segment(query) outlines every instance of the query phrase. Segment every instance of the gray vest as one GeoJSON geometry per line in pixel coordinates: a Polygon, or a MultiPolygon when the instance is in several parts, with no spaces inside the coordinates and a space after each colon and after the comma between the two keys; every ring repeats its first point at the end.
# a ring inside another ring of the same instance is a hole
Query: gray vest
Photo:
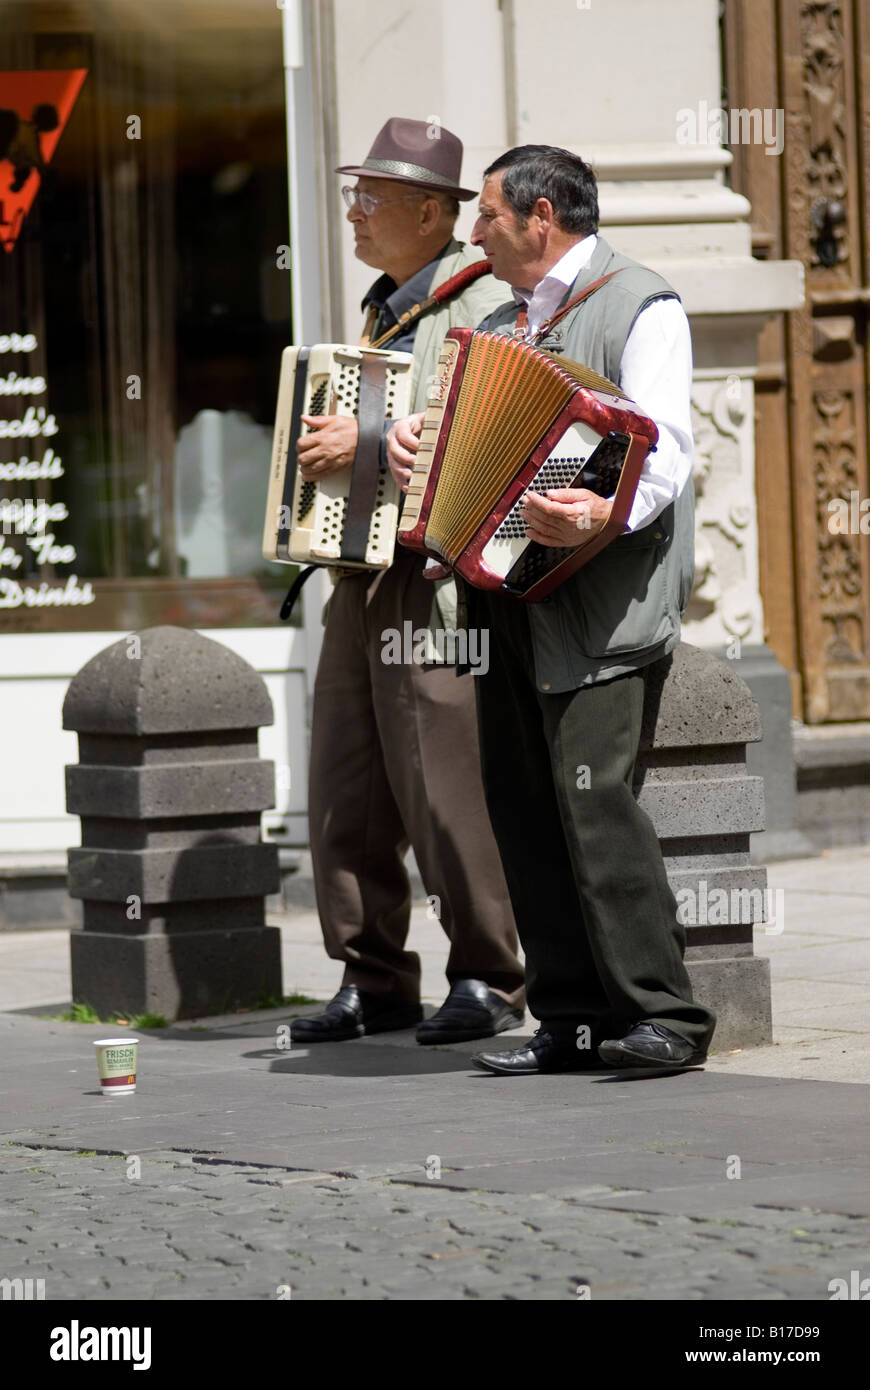
{"type": "MultiPolygon", "coordinates": [[[[694,494],[691,478],[679,497],[648,525],[617,539],[542,602],[528,605],[538,689],[555,693],[606,680],[647,665],[670,652],[680,641],[680,618],[692,590],[694,553],[694,494]]],[[[591,261],[576,279],[567,298],[616,268],[622,272],[566,316],[539,345],[574,359],[618,383],[621,358],[631,328],[639,313],[655,299],[679,296],[659,275],[618,253],[600,236],[591,261]]],[[[488,317],[480,328],[511,330],[516,323],[517,305],[506,305],[488,317]]]]}

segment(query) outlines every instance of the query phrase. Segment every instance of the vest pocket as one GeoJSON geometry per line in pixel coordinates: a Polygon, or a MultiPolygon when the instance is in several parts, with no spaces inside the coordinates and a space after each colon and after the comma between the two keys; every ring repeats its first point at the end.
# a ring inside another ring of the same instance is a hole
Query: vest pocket
{"type": "Polygon", "coordinates": [[[666,641],[678,631],[679,618],[668,591],[668,566],[664,563],[667,546],[661,542],[621,549],[609,548],[587,566],[557,594],[563,638],[567,654],[578,647],[590,658],[597,659],[647,650],[666,641]]]}

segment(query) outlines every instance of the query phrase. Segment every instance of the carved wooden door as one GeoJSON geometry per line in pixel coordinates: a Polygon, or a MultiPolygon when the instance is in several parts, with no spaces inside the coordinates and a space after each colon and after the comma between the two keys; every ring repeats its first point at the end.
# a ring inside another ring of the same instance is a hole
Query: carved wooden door
{"type": "Polygon", "coordinates": [[[785,139],[781,157],[760,146],[734,147],[733,185],[752,200],[753,245],[756,256],[802,260],[807,272],[806,306],[770,323],[761,338],[757,401],[757,480],[762,594],[769,642],[793,677],[796,713],[810,723],[870,719],[870,480],[868,476],[868,375],[867,333],[870,273],[870,0],[725,0],[726,106],[784,109],[785,139]]]}

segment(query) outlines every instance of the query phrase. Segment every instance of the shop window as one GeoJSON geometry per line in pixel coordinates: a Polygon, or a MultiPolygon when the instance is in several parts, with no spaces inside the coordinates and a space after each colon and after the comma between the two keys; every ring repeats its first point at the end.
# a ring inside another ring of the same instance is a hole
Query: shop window
{"type": "Polygon", "coordinates": [[[287,171],[280,10],[275,6],[125,0],[67,3],[4,4],[0,49],[0,631],[131,629],[160,622],[207,626],[272,624],[292,570],[262,560],[261,542],[272,425],[281,349],[290,341],[290,273],[279,249],[287,240],[287,171]]]}

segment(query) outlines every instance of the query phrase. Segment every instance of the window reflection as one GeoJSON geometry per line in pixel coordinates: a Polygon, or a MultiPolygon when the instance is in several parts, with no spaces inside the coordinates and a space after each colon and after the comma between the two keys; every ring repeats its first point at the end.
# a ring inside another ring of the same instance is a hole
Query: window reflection
{"type": "Polygon", "coordinates": [[[280,10],[267,6],[115,2],[85,5],[30,2],[4,5],[0,49],[0,161],[0,196],[36,189],[11,248],[0,253],[0,348],[0,378],[45,378],[41,396],[0,395],[0,417],[22,422],[29,405],[55,416],[56,434],[24,439],[0,436],[0,501],[43,501],[56,509],[45,530],[2,537],[18,561],[0,569],[25,589],[66,585],[71,574],[94,587],[91,605],[0,605],[0,629],[54,626],[127,627],[160,620],[214,625],[275,621],[274,590],[287,583],[287,571],[262,561],[260,544],[280,352],[290,339],[290,273],[277,265],[277,248],[287,240],[287,178],[280,10]],[[21,76],[74,71],[87,72],[62,131],[50,130],[47,112],[22,111],[21,76]],[[14,110],[32,157],[9,147],[13,122],[1,112],[14,110]]]}

